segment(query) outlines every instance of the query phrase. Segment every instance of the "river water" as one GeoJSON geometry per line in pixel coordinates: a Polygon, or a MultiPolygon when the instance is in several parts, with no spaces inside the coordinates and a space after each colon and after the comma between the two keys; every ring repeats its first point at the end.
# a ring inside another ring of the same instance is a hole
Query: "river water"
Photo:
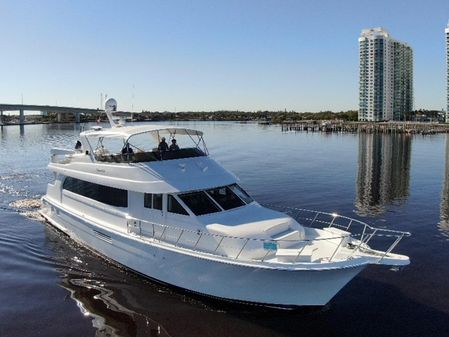
{"type": "Polygon", "coordinates": [[[230,304],[174,291],[119,268],[92,254],[40,220],[36,215],[36,202],[46,192],[46,184],[53,178],[46,168],[51,147],[73,147],[81,128],[73,124],[53,125],[8,126],[0,128],[0,336],[303,336],[448,336],[449,331],[449,138],[445,135],[428,136],[298,133],[283,133],[278,126],[215,122],[177,123],[202,130],[211,155],[240,178],[242,186],[260,202],[328,211],[359,218],[373,225],[412,232],[412,236],[403,240],[395,251],[411,256],[411,265],[398,271],[376,266],[368,267],[352,281],[325,307],[285,311],[230,304]]]}

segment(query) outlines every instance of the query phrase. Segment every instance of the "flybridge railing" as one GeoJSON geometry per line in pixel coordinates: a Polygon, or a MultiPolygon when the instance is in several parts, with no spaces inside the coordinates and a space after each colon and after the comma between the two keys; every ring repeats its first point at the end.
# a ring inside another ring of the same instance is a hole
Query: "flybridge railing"
{"type": "Polygon", "coordinates": [[[313,239],[295,239],[286,240],[249,238],[210,233],[210,232],[158,224],[134,219],[128,219],[128,232],[145,239],[151,239],[177,247],[242,261],[256,261],[263,262],[276,257],[283,262],[331,262],[336,260],[342,247],[348,247],[344,259],[350,259],[359,252],[366,253],[379,258],[378,263],[392,251],[404,236],[409,236],[410,233],[372,227],[358,220],[334,214],[301,209],[290,209],[290,212],[296,211],[296,219],[303,225],[308,225],[303,222],[308,220],[309,226],[318,224],[322,228],[337,228],[343,231],[327,232],[327,236],[323,236],[313,239]],[[375,241],[381,241],[386,238],[389,243],[382,251],[374,251],[370,245],[375,241]],[[360,233],[354,233],[349,236],[348,231],[357,227],[361,227],[360,233]],[[344,224],[341,220],[347,220],[344,224]]]}
{"type": "Polygon", "coordinates": [[[303,226],[315,228],[335,228],[345,232],[349,232],[353,240],[349,244],[353,249],[352,256],[358,251],[362,252],[379,253],[373,251],[379,249],[381,258],[379,262],[395,248],[403,238],[411,236],[410,232],[374,227],[362,221],[334,213],[330,213],[305,209],[274,205],[266,205],[267,207],[278,210],[290,216],[303,226]]]}
{"type": "Polygon", "coordinates": [[[96,153],[95,158],[97,161],[113,163],[131,163],[150,162],[167,160],[188,158],[205,156],[208,155],[197,148],[184,148],[179,150],[169,151],[160,151],[156,149],[152,151],[141,151],[130,153],[123,154],[119,153],[102,154],[96,153]]]}

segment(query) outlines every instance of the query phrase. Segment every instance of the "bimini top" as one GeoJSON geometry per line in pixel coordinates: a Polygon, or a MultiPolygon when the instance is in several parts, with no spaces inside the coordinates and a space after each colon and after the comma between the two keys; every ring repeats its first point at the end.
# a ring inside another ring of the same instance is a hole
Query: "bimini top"
{"type": "Polygon", "coordinates": [[[203,138],[203,132],[185,128],[160,125],[141,125],[139,126],[115,126],[104,129],[98,128],[80,133],[80,140],[82,144],[82,148],[93,154],[95,159],[102,162],[120,163],[127,162],[145,162],[196,157],[208,155],[208,151],[203,138]]]}
{"type": "Polygon", "coordinates": [[[169,127],[162,125],[143,125],[139,126],[132,126],[114,127],[103,129],[97,129],[85,131],[80,134],[81,136],[101,138],[120,138],[127,142],[130,137],[138,135],[145,133],[159,133],[159,132],[167,134],[167,133],[174,136],[179,135],[195,136],[202,137],[203,133],[197,130],[189,129],[178,127],[169,127]]]}

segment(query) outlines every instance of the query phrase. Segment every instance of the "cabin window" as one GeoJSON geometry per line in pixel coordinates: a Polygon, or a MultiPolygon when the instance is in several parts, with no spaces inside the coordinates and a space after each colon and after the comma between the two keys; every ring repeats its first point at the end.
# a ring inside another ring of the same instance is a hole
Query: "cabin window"
{"type": "Polygon", "coordinates": [[[211,200],[205,192],[201,191],[202,192],[195,192],[182,194],[178,195],[182,201],[186,204],[195,215],[201,215],[210,213],[219,212],[220,210],[218,206],[211,200]]]}
{"type": "Polygon", "coordinates": [[[153,208],[155,209],[162,210],[162,194],[154,194],[153,197],[153,208]]]}
{"type": "Polygon", "coordinates": [[[176,200],[174,196],[170,195],[168,195],[167,202],[167,211],[173,213],[184,215],[189,215],[188,213],[180,203],[176,200]]]}
{"type": "Polygon", "coordinates": [[[153,209],[162,210],[162,194],[153,194],[145,193],[144,196],[144,207],[153,209]]]}
{"type": "Polygon", "coordinates": [[[225,210],[227,210],[245,205],[245,204],[229,187],[226,186],[212,189],[205,191],[225,210]]]}
{"type": "Polygon", "coordinates": [[[246,203],[248,204],[254,201],[247,193],[247,192],[242,189],[239,185],[235,184],[231,185],[228,187],[241,199],[246,203]]]}
{"type": "Polygon", "coordinates": [[[108,205],[120,207],[128,207],[128,191],[107,186],[97,184],[85,181],[70,177],[66,177],[63,184],[63,189],[67,190],[69,191],[108,205]]]}

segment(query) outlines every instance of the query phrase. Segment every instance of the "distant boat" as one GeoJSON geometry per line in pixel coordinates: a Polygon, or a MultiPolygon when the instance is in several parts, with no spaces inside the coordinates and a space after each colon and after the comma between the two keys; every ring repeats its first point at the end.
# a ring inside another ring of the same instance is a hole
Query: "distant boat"
{"type": "Polygon", "coordinates": [[[362,222],[335,214],[298,209],[289,209],[286,214],[260,205],[240,186],[236,177],[208,156],[208,151],[201,131],[184,128],[158,125],[125,126],[115,123],[112,112],[116,110],[116,101],[111,99],[105,104],[111,128],[97,128],[80,133],[81,148],[77,150],[53,149],[49,168],[55,175],[55,180],[48,184],[47,193],[42,199],[41,213],[48,222],[78,242],[138,273],[161,282],[197,293],[222,299],[274,306],[324,305],[344,286],[369,264],[400,266],[409,265],[409,257],[391,253],[401,239],[409,233],[372,227],[362,222]],[[383,251],[372,248],[385,239],[391,240],[383,251]],[[169,150],[163,138],[170,144],[178,144],[169,150]]]}

